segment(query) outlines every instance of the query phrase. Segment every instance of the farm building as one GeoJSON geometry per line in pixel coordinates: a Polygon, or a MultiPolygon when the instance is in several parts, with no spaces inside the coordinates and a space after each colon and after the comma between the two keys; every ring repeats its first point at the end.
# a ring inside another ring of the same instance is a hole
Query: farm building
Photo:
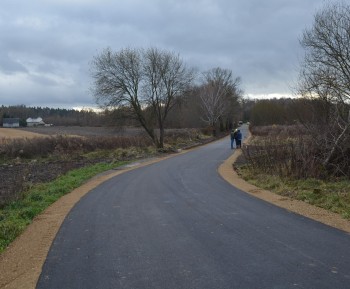
{"type": "Polygon", "coordinates": [[[41,126],[45,125],[45,124],[42,118],[40,117],[36,118],[27,118],[26,120],[28,128],[29,127],[37,126],[41,126]]]}
{"type": "Polygon", "coordinates": [[[21,126],[20,125],[19,123],[20,119],[18,118],[3,118],[3,127],[9,128],[13,128],[21,126]]]}

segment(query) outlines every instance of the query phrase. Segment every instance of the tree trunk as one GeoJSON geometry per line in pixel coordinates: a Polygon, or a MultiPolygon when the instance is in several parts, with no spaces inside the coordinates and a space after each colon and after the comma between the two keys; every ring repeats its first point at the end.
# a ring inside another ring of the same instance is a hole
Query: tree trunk
{"type": "Polygon", "coordinates": [[[164,149],[164,133],[165,135],[164,127],[160,127],[159,130],[159,139],[158,148],[162,149],[163,147],[164,149]]]}
{"type": "Polygon", "coordinates": [[[154,131],[153,127],[149,126],[143,114],[141,107],[136,103],[132,103],[132,105],[139,121],[141,125],[145,130],[148,135],[152,140],[154,144],[158,149],[160,145],[157,137],[154,131]]]}

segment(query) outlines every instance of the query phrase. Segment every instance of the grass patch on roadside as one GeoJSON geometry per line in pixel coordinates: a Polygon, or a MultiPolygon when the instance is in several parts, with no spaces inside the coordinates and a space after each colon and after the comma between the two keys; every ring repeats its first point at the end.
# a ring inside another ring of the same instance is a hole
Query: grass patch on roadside
{"type": "Polygon", "coordinates": [[[100,163],[71,171],[59,177],[52,182],[39,184],[33,186],[25,192],[23,192],[23,198],[12,202],[0,209],[0,253],[4,251],[9,244],[19,235],[23,232],[26,227],[32,222],[33,218],[45,210],[49,206],[56,201],[62,196],[70,192],[81,185],[90,178],[102,172],[125,164],[127,162],[115,162],[111,163],[100,163]]]}
{"type": "Polygon", "coordinates": [[[134,159],[147,157],[152,156],[157,154],[157,149],[154,147],[150,146],[141,148],[140,147],[136,147],[130,146],[132,147],[124,148],[118,148],[111,150],[103,149],[97,150],[83,154],[82,156],[87,159],[91,159],[104,158],[119,160],[124,159],[134,159]]]}
{"type": "Polygon", "coordinates": [[[311,204],[339,214],[346,219],[350,219],[350,181],[347,179],[340,179],[333,181],[328,181],[316,179],[296,179],[282,178],[278,176],[268,174],[250,169],[247,165],[243,165],[235,168],[241,177],[248,182],[256,186],[273,192],[280,195],[285,196],[304,201],[311,204]]]}

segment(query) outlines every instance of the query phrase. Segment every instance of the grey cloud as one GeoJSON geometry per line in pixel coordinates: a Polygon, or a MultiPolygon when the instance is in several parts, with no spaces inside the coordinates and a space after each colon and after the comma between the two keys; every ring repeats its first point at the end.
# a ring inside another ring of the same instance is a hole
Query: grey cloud
{"type": "Polygon", "coordinates": [[[116,1],[112,0],[34,0],[30,1],[12,0],[3,0],[0,12],[0,104],[19,103],[25,99],[30,103],[43,103],[67,106],[71,103],[75,106],[93,105],[93,98],[87,93],[91,82],[89,75],[89,61],[106,46],[116,50],[125,47],[142,47],[155,46],[172,50],[179,53],[189,65],[205,70],[218,66],[232,70],[236,76],[241,76],[246,93],[251,94],[285,93],[289,91],[288,83],[296,75],[295,68],[302,52],[297,39],[304,29],[311,25],[316,8],[323,6],[323,0],[265,0],[200,0],[196,1],[180,0],[120,0],[116,1]],[[6,74],[10,74],[13,82],[20,81],[15,78],[26,76],[26,82],[23,90],[13,90],[1,77],[6,74]],[[7,98],[3,92],[13,97],[7,98]],[[22,97],[24,89],[27,95],[22,97]]]}
{"type": "Polygon", "coordinates": [[[6,55],[0,55],[0,72],[1,72],[5,74],[26,73],[28,72],[26,68],[20,63],[14,59],[5,54],[6,55]]]}

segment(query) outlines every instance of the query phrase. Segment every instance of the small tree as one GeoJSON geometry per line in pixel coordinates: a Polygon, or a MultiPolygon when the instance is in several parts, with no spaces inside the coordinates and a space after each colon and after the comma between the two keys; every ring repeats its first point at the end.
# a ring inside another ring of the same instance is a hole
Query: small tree
{"type": "Polygon", "coordinates": [[[184,93],[188,88],[193,78],[193,73],[186,66],[179,56],[171,52],[154,48],[145,50],[141,49],[123,49],[117,52],[112,52],[111,49],[106,49],[99,55],[94,58],[92,64],[92,75],[95,80],[93,91],[97,103],[104,107],[118,108],[119,107],[129,107],[136,118],[158,148],[163,148],[164,144],[164,131],[166,118],[169,112],[177,101],[184,93]],[[159,134],[154,131],[157,126],[159,130],[159,134]]]}
{"type": "Polygon", "coordinates": [[[349,4],[330,4],[326,6],[315,15],[313,27],[305,31],[301,40],[301,44],[306,52],[300,75],[300,82],[298,88],[298,93],[309,98],[316,98],[320,100],[326,108],[327,114],[324,115],[325,121],[321,127],[314,123],[309,125],[310,131],[314,134],[314,138],[320,146],[325,148],[323,156],[323,165],[326,167],[332,166],[338,171],[344,170],[338,164],[336,155],[340,154],[342,158],[346,157],[346,152],[349,148],[350,133],[350,113],[349,109],[350,93],[350,8],[349,4]]]}
{"type": "Polygon", "coordinates": [[[215,68],[203,73],[203,79],[199,94],[200,96],[203,112],[202,120],[206,122],[210,126],[213,128],[213,132],[215,135],[215,130],[218,120],[224,116],[224,115],[229,113],[232,108],[233,100],[237,100],[240,95],[241,91],[239,88],[240,78],[233,79],[232,71],[225,69],[215,68]]]}

